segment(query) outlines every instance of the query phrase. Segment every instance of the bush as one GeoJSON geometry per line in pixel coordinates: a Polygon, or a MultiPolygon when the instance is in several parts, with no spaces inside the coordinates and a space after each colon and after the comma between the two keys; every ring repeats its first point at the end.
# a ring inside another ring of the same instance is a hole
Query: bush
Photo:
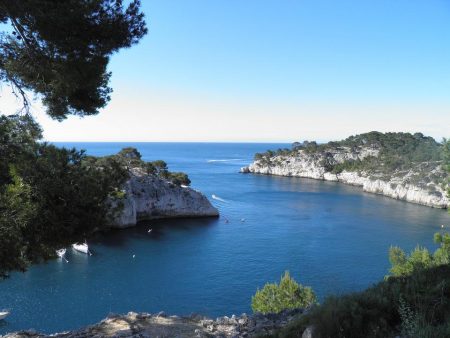
{"type": "Polygon", "coordinates": [[[304,330],[312,324],[315,328],[315,337],[322,338],[357,338],[364,337],[369,338],[394,337],[400,335],[402,331],[407,334],[415,332],[414,338],[428,337],[438,338],[450,337],[450,266],[446,265],[436,267],[415,272],[409,276],[391,277],[363,291],[340,296],[328,297],[322,305],[315,307],[308,313],[273,335],[273,337],[301,337],[304,330]]]}
{"type": "Polygon", "coordinates": [[[273,283],[268,283],[252,297],[252,308],[254,312],[269,313],[278,313],[286,309],[304,308],[316,302],[316,296],[310,287],[305,287],[299,284],[291,277],[287,270],[283,276],[282,276],[279,284],[273,283]]]}
{"type": "Polygon", "coordinates": [[[172,172],[168,177],[170,181],[176,185],[183,185],[187,186],[190,185],[191,182],[187,174],[180,172],[172,172]]]}
{"type": "Polygon", "coordinates": [[[389,258],[391,265],[390,272],[391,276],[406,276],[412,274],[413,272],[444,264],[449,264],[450,260],[450,233],[435,233],[434,238],[434,242],[440,246],[432,255],[426,248],[422,248],[418,246],[408,255],[399,247],[391,247],[389,253],[389,258]]]}
{"type": "MultiPolygon", "coordinates": [[[[433,240],[440,246],[432,255],[426,249],[418,247],[408,256],[402,249],[393,246],[388,254],[392,266],[390,270],[391,274],[383,281],[361,292],[357,292],[341,296],[329,296],[322,305],[314,308],[308,313],[273,335],[275,337],[301,337],[304,330],[312,324],[315,328],[315,337],[324,338],[333,337],[360,338],[393,337],[400,334],[404,337],[433,338],[450,337],[450,265],[448,264],[450,255],[450,233],[436,233],[433,240]]],[[[260,301],[269,303],[270,296],[260,301]]],[[[274,285],[268,284],[271,290],[275,289],[274,285]]]]}

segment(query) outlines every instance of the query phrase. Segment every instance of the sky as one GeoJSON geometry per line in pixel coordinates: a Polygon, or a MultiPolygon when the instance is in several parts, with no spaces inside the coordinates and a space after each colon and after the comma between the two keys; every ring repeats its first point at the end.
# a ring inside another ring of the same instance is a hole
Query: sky
{"type": "MultiPolygon", "coordinates": [[[[329,141],[372,130],[385,131],[421,132],[439,139],[450,136],[450,0],[356,0],[352,1],[340,0],[215,0],[142,0],[143,8],[150,32],[139,44],[114,55],[110,64],[113,92],[111,102],[97,116],[84,118],[72,117],[63,122],[51,121],[37,101],[33,106],[33,113],[44,128],[44,138],[49,141],[186,141],[215,142],[291,142],[305,140],[329,141]]],[[[14,112],[18,104],[4,85],[1,89],[0,112],[14,112]]]]}

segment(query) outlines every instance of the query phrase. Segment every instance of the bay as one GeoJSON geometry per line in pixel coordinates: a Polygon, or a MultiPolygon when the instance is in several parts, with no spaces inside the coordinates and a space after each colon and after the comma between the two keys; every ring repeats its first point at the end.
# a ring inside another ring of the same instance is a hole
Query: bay
{"type": "Polygon", "coordinates": [[[285,144],[213,143],[60,143],[56,145],[86,149],[89,155],[110,155],[127,146],[137,147],[145,160],[165,159],[170,170],[187,172],[192,182],[192,187],[203,192],[220,211],[221,218],[161,220],[145,222],[134,228],[112,231],[89,241],[94,256],[87,256],[68,250],[68,263],[57,260],[33,266],[26,273],[13,273],[9,279],[0,282],[0,308],[9,308],[13,311],[6,321],[0,322],[0,333],[32,328],[48,333],[72,329],[97,322],[111,313],[125,313],[129,311],[165,312],[169,314],[186,315],[198,313],[212,317],[250,312],[251,296],[266,283],[278,280],[285,270],[289,270],[296,280],[312,287],[321,300],[327,295],[361,290],[382,279],[389,272],[388,252],[390,245],[398,245],[411,251],[418,243],[434,251],[432,237],[442,224],[450,225],[448,212],[362,192],[360,188],[337,183],[295,178],[240,174],[239,168],[250,163],[255,152],[290,146],[285,144]]]}

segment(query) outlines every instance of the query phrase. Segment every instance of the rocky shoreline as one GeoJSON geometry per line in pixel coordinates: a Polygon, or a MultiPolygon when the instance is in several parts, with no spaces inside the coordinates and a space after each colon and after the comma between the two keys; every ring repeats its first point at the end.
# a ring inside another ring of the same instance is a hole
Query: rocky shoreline
{"type": "Polygon", "coordinates": [[[119,214],[114,215],[111,226],[115,228],[124,228],[134,226],[140,221],[164,218],[199,217],[215,217],[219,216],[219,212],[202,193],[186,186],[181,186],[152,175],[148,175],[141,168],[135,168],[130,170],[130,177],[124,185],[123,190],[125,194],[124,198],[118,201],[113,201],[113,208],[120,202],[121,205],[119,214]]]}
{"type": "Polygon", "coordinates": [[[421,163],[411,170],[394,172],[388,176],[384,174],[375,172],[353,171],[344,170],[337,174],[329,170],[330,163],[334,165],[350,160],[361,160],[369,156],[377,156],[377,149],[369,148],[363,148],[356,151],[342,147],[334,152],[318,153],[308,153],[304,150],[298,150],[295,154],[283,155],[275,155],[256,160],[247,167],[242,168],[239,172],[292,177],[299,177],[338,182],[362,187],[365,192],[378,194],[400,200],[437,208],[449,208],[450,200],[443,185],[436,181],[436,177],[440,178],[446,175],[443,169],[434,163],[421,163]]]}
{"type": "Polygon", "coordinates": [[[188,317],[169,316],[162,312],[155,314],[130,312],[125,315],[110,315],[99,323],[77,330],[47,335],[31,330],[10,333],[0,337],[5,338],[89,338],[112,337],[133,338],[142,337],[168,337],[172,338],[179,337],[187,338],[226,337],[244,338],[268,334],[286,325],[303,313],[303,309],[285,310],[278,314],[269,314],[265,315],[257,313],[252,315],[243,314],[239,316],[223,317],[212,319],[195,314],[188,317]]]}

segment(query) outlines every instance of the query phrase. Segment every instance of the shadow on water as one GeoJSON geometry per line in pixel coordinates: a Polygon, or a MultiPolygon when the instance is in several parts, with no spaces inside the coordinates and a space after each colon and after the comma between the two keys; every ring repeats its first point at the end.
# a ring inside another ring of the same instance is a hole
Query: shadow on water
{"type": "Polygon", "coordinates": [[[136,226],[124,229],[111,229],[110,231],[99,234],[91,241],[92,243],[99,244],[109,247],[126,247],[131,242],[136,239],[155,241],[162,240],[169,231],[182,231],[187,232],[195,230],[201,231],[203,229],[218,225],[220,218],[210,217],[205,218],[185,218],[159,219],[148,221],[140,221],[136,226]]]}

